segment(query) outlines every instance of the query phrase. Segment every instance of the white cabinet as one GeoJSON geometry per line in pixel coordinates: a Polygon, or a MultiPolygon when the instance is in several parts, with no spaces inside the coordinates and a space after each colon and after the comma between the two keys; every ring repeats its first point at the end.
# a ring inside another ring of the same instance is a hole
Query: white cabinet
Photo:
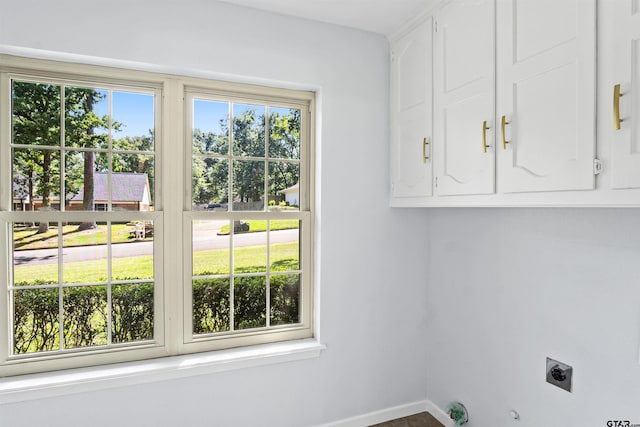
{"type": "Polygon", "coordinates": [[[447,0],[432,11],[433,26],[430,19],[393,42],[391,99],[392,131],[392,203],[396,206],[640,206],[640,0],[447,0]],[[432,133],[433,137],[425,152],[429,159],[424,160],[421,142],[432,133]],[[433,76],[433,94],[429,83],[433,76]]]}
{"type": "Polygon", "coordinates": [[[392,43],[391,76],[392,85],[391,106],[391,142],[391,192],[392,204],[401,205],[432,196],[432,168],[431,151],[432,129],[432,19],[428,18],[401,37],[392,43]]]}
{"type": "Polygon", "coordinates": [[[589,190],[595,187],[594,163],[596,143],[596,75],[596,5],[594,0],[497,0],[497,103],[499,190],[506,193],[519,192],[571,190],[589,190]]]}
{"type": "Polygon", "coordinates": [[[604,126],[610,131],[608,135],[611,139],[611,185],[613,189],[640,188],[640,0],[621,0],[616,2],[608,1],[603,5],[606,21],[601,24],[606,35],[603,45],[603,51],[614,56],[607,56],[603,66],[606,79],[604,86],[605,100],[610,108],[609,123],[604,126]]]}
{"type": "Polygon", "coordinates": [[[435,141],[434,158],[436,169],[438,195],[492,194],[495,190],[495,154],[493,140],[494,131],[493,127],[495,86],[494,71],[494,0],[480,0],[476,1],[455,1],[446,6],[437,16],[435,43],[435,141]]]}
{"type": "Polygon", "coordinates": [[[497,152],[498,176],[498,191],[506,193],[521,192],[593,189],[595,181],[593,167],[595,152],[595,0],[498,0],[494,24],[494,0],[471,1],[457,0],[448,4],[438,13],[436,24],[435,127],[437,195],[490,194],[495,192],[495,165],[497,152]]]}

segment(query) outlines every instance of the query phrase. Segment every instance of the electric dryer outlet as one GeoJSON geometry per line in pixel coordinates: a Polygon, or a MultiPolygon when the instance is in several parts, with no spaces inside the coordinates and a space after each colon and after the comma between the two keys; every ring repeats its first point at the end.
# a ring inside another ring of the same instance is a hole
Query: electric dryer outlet
{"type": "Polygon", "coordinates": [[[573,368],[569,365],[547,357],[546,362],[546,381],[549,383],[567,391],[572,393],[572,380],[573,368]]]}

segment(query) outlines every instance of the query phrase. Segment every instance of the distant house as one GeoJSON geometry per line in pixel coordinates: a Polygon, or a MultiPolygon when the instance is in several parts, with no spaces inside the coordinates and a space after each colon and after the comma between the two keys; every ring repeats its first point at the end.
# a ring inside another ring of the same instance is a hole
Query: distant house
{"type": "Polygon", "coordinates": [[[284,194],[285,198],[285,202],[290,206],[299,206],[299,200],[300,196],[299,183],[298,183],[290,187],[280,191],[281,194],[284,194]]]}
{"type": "Polygon", "coordinates": [[[24,184],[25,179],[22,175],[18,175],[14,177],[13,188],[13,211],[25,211],[30,209],[30,204],[29,197],[28,193],[24,184]]]}
{"type": "MultiPolygon", "coordinates": [[[[115,210],[149,211],[151,207],[151,201],[149,181],[146,173],[115,173],[111,173],[112,207],[115,210]]],[[[94,210],[99,211],[106,211],[108,202],[108,173],[94,173],[94,210]]],[[[84,194],[82,188],[70,201],[67,210],[82,210],[84,194]]]]}

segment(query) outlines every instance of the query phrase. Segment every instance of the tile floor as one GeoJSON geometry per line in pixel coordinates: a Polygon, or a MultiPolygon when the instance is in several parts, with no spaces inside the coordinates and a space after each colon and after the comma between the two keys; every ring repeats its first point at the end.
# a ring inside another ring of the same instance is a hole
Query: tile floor
{"type": "Polygon", "coordinates": [[[374,425],[370,427],[445,427],[427,412],[423,412],[411,416],[398,419],[374,425]]]}

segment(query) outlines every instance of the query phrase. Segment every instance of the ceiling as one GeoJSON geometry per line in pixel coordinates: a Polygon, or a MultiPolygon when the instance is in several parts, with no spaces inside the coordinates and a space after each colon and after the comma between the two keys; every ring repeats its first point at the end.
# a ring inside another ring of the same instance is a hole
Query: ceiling
{"type": "Polygon", "coordinates": [[[390,35],[401,27],[405,23],[422,11],[434,5],[438,0],[221,0],[227,3],[259,9],[281,14],[345,26],[386,35],[390,35]]]}

